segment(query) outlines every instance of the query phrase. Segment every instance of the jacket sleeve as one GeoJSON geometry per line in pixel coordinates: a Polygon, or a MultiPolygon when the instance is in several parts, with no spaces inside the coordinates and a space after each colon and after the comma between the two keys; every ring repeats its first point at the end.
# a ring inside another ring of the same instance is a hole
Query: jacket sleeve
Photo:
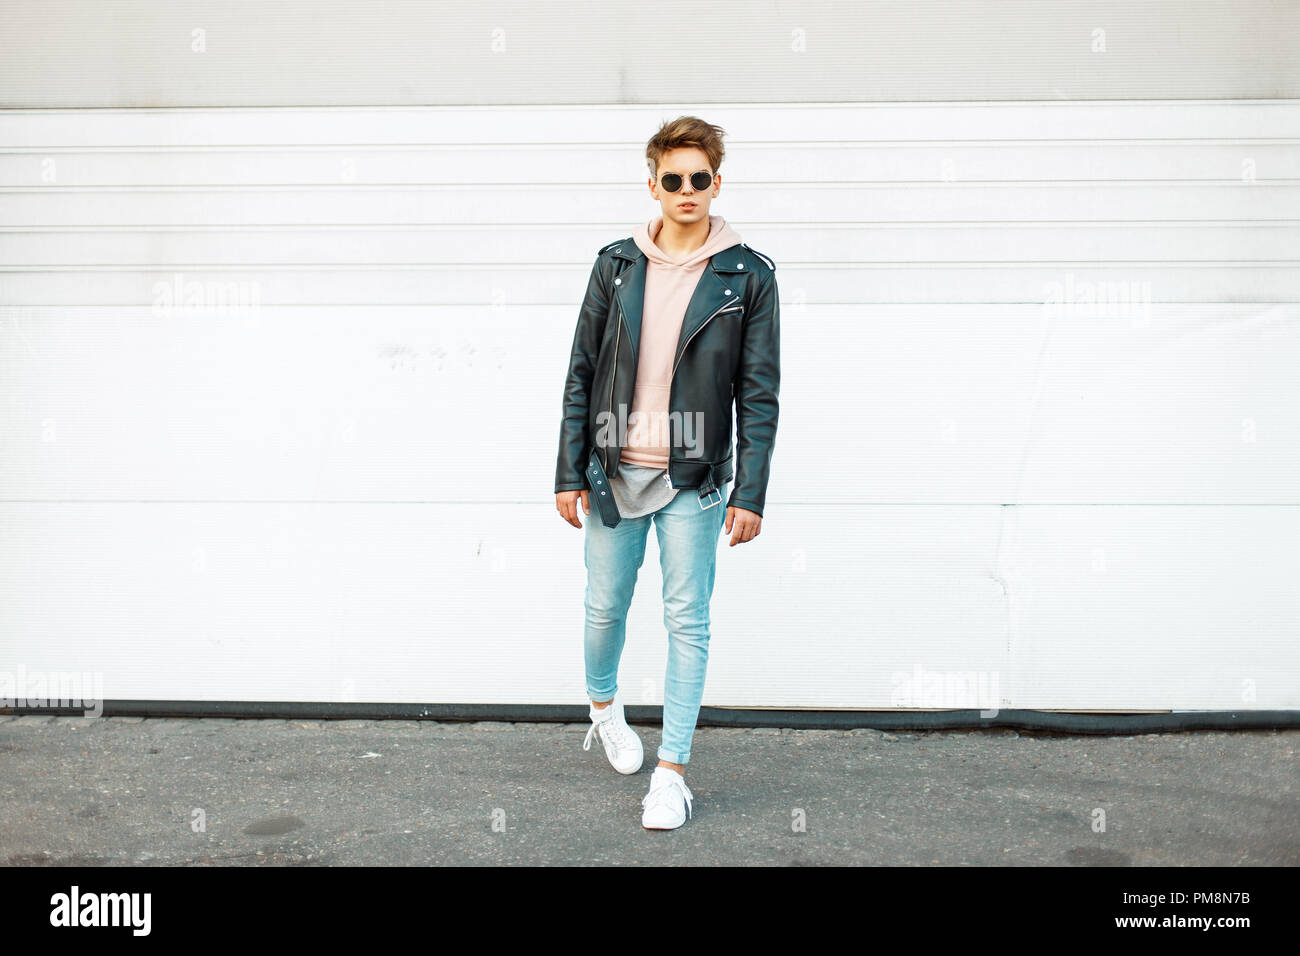
{"type": "Polygon", "coordinates": [[[609,306],[599,255],[592,267],[584,299],[579,311],[563,393],[562,410],[554,489],[556,493],[569,490],[580,490],[588,487],[585,475],[587,449],[589,445],[588,410],[592,383],[609,306]]]}
{"type": "Polygon", "coordinates": [[[736,382],[737,456],[734,485],[727,506],[746,509],[762,516],[778,419],[778,400],[780,380],[780,346],[778,289],[774,271],[769,269],[758,288],[752,313],[745,317],[740,362],[736,382]]]}

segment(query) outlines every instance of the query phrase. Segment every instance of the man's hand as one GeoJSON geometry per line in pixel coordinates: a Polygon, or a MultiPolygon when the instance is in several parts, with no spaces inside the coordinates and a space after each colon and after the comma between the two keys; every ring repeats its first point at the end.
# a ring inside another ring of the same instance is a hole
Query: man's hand
{"type": "Polygon", "coordinates": [[[736,507],[727,507],[724,533],[732,533],[733,521],[735,525],[735,532],[730,541],[729,546],[750,541],[760,533],[762,518],[759,514],[748,510],[736,507]]]}
{"type": "Polygon", "coordinates": [[[577,503],[580,496],[584,514],[590,515],[589,496],[589,489],[556,492],[556,509],[564,519],[573,526],[581,528],[582,524],[577,516],[577,503]]]}

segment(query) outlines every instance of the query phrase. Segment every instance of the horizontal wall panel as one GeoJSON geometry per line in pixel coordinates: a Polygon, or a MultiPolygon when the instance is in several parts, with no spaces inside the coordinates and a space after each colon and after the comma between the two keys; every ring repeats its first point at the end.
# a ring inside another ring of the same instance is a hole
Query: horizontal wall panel
{"type": "MultiPolygon", "coordinates": [[[[19,466],[0,473],[0,495],[8,499],[529,501],[550,496],[573,310],[506,308],[458,313],[404,309],[265,310],[250,317],[167,316],[124,310],[0,312],[13,329],[0,365],[0,455],[19,466]],[[446,461],[492,460],[509,447],[518,467],[489,471],[470,482],[446,461]],[[305,363],[303,342],[317,342],[305,363]]],[[[1149,313],[1052,317],[1036,306],[812,307],[783,315],[782,413],[769,502],[1300,502],[1300,306],[1155,306],[1149,313]],[[825,481],[827,455],[852,466],[825,481]]]]}
{"type": "MultiPolygon", "coordinates": [[[[0,193],[0,219],[11,229],[41,226],[80,227],[106,222],[133,227],[156,225],[302,225],[539,224],[556,220],[597,225],[650,219],[659,209],[640,189],[539,184],[526,186],[506,185],[400,187],[392,186],[173,188],[169,189],[35,188],[0,193]]],[[[1109,183],[1104,185],[1027,183],[1019,185],[964,183],[899,185],[813,184],[778,189],[745,183],[731,184],[724,207],[739,224],[756,217],[773,222],[981,222],[985,220],[1035,222],[1255,220],[1300,218],[1300,182],[1279,184],[1231,182],[1210,184],[1109,183]]]]}
{"type": "MultiPolygon", "coordinates": [[[[487,303],[569,306],[575,318],[584,287],[579,277],[591,269],[590,263],[575,269],[562,264],[429,266],[414,264],[341,270],[322,265],[310,269],[269,264],[260,267],[144,269],[104,266],[94,269],[32,268],[0,274],[0,299],[12,306],[142,305],[184,303],[192,293],[218,316],[220,305],[309,306],[365,304],[482,307],[487,303]]],[[[982,264],[873,263],[827,266],[778,265],[781,297],[794,296],[809,304],[882,303],[1043,303],[1054,297],[1063,303],[1126,302],[1150,301],[1207,304],[1228,302],[1289,303],[1300,301],[1300,269],[1285,260],[1236,263],[1220,260],[1199,263],[1121,262],[1101,264],[1079,261],[1050,263],[982,264]]]]}
{"type": "MultiPolygon", "coordinates": [[[[1293,142],[1300,136],[1300,99],[1149,99],[1131,96],[1107,101],[848,103],[803,102],[793,105],[738,100],[707,105],[618,105],[289,107],[258,109],[166,109],[0,110],[0,141],[7,150],[41,151],[48,149],[194,147],[209,150],[274,145],[358,149],[383,146],[398,150],[412,146],[573,149],[574,144],[597,146],[593,168],[602,160],[644,168],[644,144],[663,121],[697,109],[726,130],[733,163],[747,162],[751,146],[807,149],[809,145],[888,144],[927,141],[940,150],[965,143],[1058,146],[1064,143],[1160,146],[1169,139],[1227,144],[1293,142]]],[[[519,181],[537,182],[525,166],[518,168],[519,181]]]]}
{"type": "MultiPolygon", "coordinates": [[[[1004,708],[1095,709],[1272,709],[1300,707],[1300,646],[1294,639],[1299,606],[1290,559],[1300,532],[1300,508],[798,506],[778,509],[755,543],[730,548],[720,536],[706,706],[881,708],[973,706],[955,694],[982,681],[1004,708]]],[[[7,504],[0,507],[5,544],[29,556],[0,577],[0,667],[99,674],[107,699],[267,699],[297,701],[500,702],[571,704],[582,701],[582,532],[562,522],[551,505],[7,504]]],[[[631,612],[619,684],[633,703],[661,703],[665,660],[658,544],[652,529],[631,612]]]]}
{"type": "Polygon", "coordinates": [[[3,105],[67,107],[437,103],[661,103],[688,93],[716,102],[779,101],[1042,100],[1156,97],[1280,97],[1300,94],[1294,42],[1300,19],[1294,4],[1272,0],[1147,0],[1139,5],[1115,0],[869,0],[852,4],[823,0],[770,4],[717,0],[705,6],[672,0],[648,4],[504,0],[475,4],[389,2],[379,8],[336,0],[280,0],[274,3],[124,0],[8,0],[0,56],[3,105]],[[690,67],[669,68],[686,57],[690,67]]]}
{"type": "MultiPolygon", "coordinates": [[[[73,186],[77,187],[230,186],[380,184],[384,185],[514,183],[571,183],[578,168],[590,185],[623,186],[649,179],[649,171],[635,142],[567,144],[522,141],[483,146],[409,142],[288,145],[277,140],[260,146],[182,143],[177,145],[105,146],[91,151],[75,145],[8,146],[0,151],[0,182],[9,187],[73,186]]],[[[883,140],[854,140],[796,143],[728,138],[729,150],[719,170],[729,196],[731,183],[765,183],[774,188],[796,188],[804,183],[961,181],[966,183],[1154,181],[1167,182],[1241,181],[1248,172],[1258,183],[1300,177],[1300,152],[1295,119],[1287,129],[1288,140],[1246,136],[1227,142],[1189,138],[1136,138],[1126,141],[1074,138],[1045,140],[1034,127],[1020,128],[1008,119],[1004,136],[996,140],[896,143],[883,140]]],[[[22,129],[11,121],[8,131],[21,139],[22,129]]],[[[117,114],[128,125],[138,114],[117,114]]],[[[276,130],[251,130],[249,134],[274,135],[276,130]]],[[[7,125],[0,111],[0,129],[7,125]]]]}
{"type": "MultiPolygon", "coordinates": [[[[18,268],[87,266],[98,273],[118,265],[133,270],[168,267],[256,267],[330,264],[340,271],[393,264],[478,265],[517,256],[521,242],[544,245],[547,257],[568,265],[571,277],[583,283],[603,237],[586,225],[561,227],[322,227],[312,230],[270,226],[258,228],[232,226],[144,231],[127,229],[0,231],[0,260],[11,275],[18,268]]],[[[816,225],[777,223],[732,223],[743,238],[752,231],[766,239],[759,251],[778,261],[782,272],[827,263],[868,263],[977,262],[1038,266],[1053,262],[1263,262],[1300,261],[1300,217],[1289,221],[1150,223],[1078,223],[1068,230],[1055,223],[896,224],[816,225]]]]}

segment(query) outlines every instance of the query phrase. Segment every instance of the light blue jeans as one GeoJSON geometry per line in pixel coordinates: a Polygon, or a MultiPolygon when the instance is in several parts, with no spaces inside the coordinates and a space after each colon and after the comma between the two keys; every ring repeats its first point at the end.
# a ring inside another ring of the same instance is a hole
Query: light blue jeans
{"type": "Polygon", "coordinates": [[[681,489],[665,507],[638,518],[622,518],[613,529],[604,525],[594,504],[586,522],[585,553],[588,580],[585,597],[585,657],[587,693],[592,701],[610,701],[617,691],[617,672],[626,634],[626,620],[638,572],[644,559],[648,531],[653,518],[659,544],[663,584],[664,623],[668,631],[669,645],[664,692],[662,744],[657,753],[659,759],[683,765],[688,762],[705,683],[710,633],[709,609],[715,580],[716,561],[731,480],[720,484],[721,500],[711,508],[701,509],[697,489],[681,489]]]}

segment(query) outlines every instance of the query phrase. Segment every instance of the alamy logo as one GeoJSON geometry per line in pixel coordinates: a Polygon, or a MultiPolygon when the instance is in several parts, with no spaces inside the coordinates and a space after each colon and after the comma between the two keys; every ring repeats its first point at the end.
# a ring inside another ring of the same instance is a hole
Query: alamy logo
{"type": "Polygon", "coordinates": [[[133,927],[133,936],[149,936],[151,923],[151,893],[98,893],[80,894],[78,885],[72,885],[70,894],[58,893],[51,897],[52,910],[50,916],[51,926],[73,927],[128,926],[133,927]]]}
{"type": "Polygon", "coordinates": [[[87,717],[101,717],[103,712],[103,674],[99,672],[54,672],[39,670],[29,670],[21,662],[15,671],[0,670],[0,707],[80,707],[87,717]]]}
{"type": "Polygon", "coordinates": [[[684,458],[697,458],[703,456],[704,413],[700,411],[689,413],[677,411],[648,413],[643,411],[631,411],[625,403],[619,403],[617,417],[606,410],[599,411],[596,416],[597,431],[594,440],[597,447],[605,448],[612,447],[614,442],[611,430],[616,429],[626,447],[684,449],[684,458]]]}

